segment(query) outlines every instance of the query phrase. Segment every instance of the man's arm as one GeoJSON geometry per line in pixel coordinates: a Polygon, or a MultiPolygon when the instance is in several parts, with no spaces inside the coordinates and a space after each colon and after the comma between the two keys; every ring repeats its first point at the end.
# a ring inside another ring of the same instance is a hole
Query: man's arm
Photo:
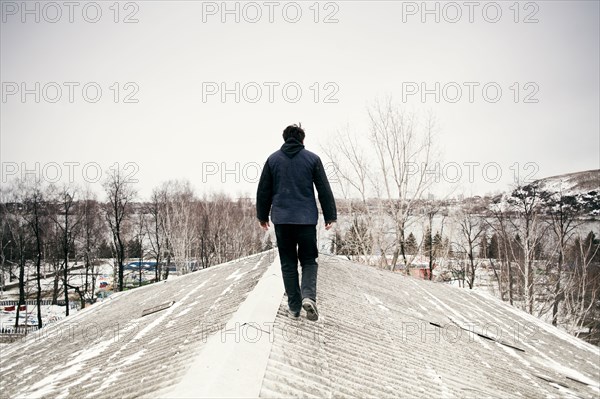
{"type": "Polygon", "coordinates": [[[318,193],[318,197],[324,217],[326,226],[331,224],[337,220],[337,210],[333,194],[323,166],[322,161],[318,158],[313,171],[313,180],[318,193]]]}
{"type": "Polygon", "coordinates": [[[263,167],[257,190],[256,205],[257,217],[264,229],[264,222],[268,227],[269,215],[272,203],[272,195],[273,187],[272,176],[267,159],[263,167]]]}

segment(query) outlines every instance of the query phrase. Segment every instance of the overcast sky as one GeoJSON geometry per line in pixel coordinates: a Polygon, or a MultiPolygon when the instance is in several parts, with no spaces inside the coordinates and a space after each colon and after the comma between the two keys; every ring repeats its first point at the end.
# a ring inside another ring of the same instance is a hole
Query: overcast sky
{"type": "Polygon", "coordinates": [[[301,122],[307,132],[306,147],[319,155],[333,133],[348,126],[364,138],[368,133],[367,106],[390,95],[398,106],[416,113],[433,112],[439,123],[437,142],[441,151],[440,170],[455,180],[458,164],[463,175],[454,188],[469,195],[508,189],[516,174],[536,178],[600,168],[599,1],[475,2],[471,3],[423,2],[362,1],[316,2],[228,2],[225,10],[222,2],[167,1],[103,2],[19,2],[2,1],[1,60],[2,101],[0,110],[2,182],[27,170],[47,181],[56,180],[57,170],[65,180],[87,181],[100,193],[97,171],[118,163],[137,179],[140,198],[147,198],[153,187],[169,179],[189,179],[198,194],[218,190],[237,196],[255,196],[257,167],[282,144],[281,133],[287,124],[301,122]],[[483,175],[485,165],[500,166],[501,178],[483,175]],[[467,163],[478,162],[470,184],[467,163]]]}

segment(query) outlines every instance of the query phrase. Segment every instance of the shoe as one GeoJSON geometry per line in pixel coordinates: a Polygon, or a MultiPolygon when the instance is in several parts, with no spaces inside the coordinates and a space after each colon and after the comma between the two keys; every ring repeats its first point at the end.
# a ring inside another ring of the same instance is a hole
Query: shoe
{"type": "Polygon", "coordinates": [[[309,298],[304,298],[302,302],[302,306],[307,313],[307,319],[313,321],[317,321],[319,316],[317,308],[316,303],[315,301],[309,298]]]}
{"type": "Polygon", "coordinates": [[[300,311],[292,311],[292,310],[288,308],[288,316],[293,319],[297,319],[296,320],[300,318],[300,311]]]}

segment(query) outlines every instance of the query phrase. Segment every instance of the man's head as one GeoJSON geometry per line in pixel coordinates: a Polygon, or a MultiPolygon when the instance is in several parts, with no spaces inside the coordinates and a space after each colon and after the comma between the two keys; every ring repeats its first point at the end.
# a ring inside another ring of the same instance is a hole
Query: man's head
{"type": "Polygon", "coordinates": [[[286,141],[290,138],[294,138],[302,143],[303,143],[305,137],[305,133],[303,129],[301,128],[301,124],[297,125],[295,124],[293,125],[287,126],[283,132],[283,137],[284,141],[286,141]]]}

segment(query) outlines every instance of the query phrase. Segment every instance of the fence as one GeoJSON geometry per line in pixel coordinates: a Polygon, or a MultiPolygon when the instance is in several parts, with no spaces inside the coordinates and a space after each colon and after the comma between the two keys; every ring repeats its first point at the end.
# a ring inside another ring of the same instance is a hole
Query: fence
{"type": "MultiPolygon", "coordinates": [[[[38,330],[39,326],[35,325],[31,326],[22,326],[14,327],[14,321],[8,322],[0,323],[0,343],[9,343],[15,341],[31,332],[38,330]]],[[[2,300],[0,303],[0,308],[14,306],[18,306],[20,301],[14,300],[2,300]]],[[[51,324],[63,318],[65,316],[54,316],[44,321],[44,326],[51,324]]],[[[69,301],[69,308],[79,310],[80,305],[78,301],[69,301]]],[[[31,306],[36,306],[38,303],[34,300],[26,300],[24,305],[31,306]]],[[[52,300],[45,300],[40,301],[41,305],[46,306],[52,305],[52,300]]],[[[63,300],[56,301],[58,306],[65,306],[65,301],[63,300]]]]}
{"type": "MultiPolygon", "coordinates": [[[[0,307],[7,306],[18,306],[20,301],[16,300],[0,300],[0,307]]],[[[69,309],[79,309],[80,305],[79,301],[69,301],[69,309]]],[[[53,304],[51,299],[44,299],[40,301],[41,305],[45,306],[49,306],[53,304]]],[[[36,306],[38,301],[34,300],[26,300],[24,305],[31,306],[36,306]]],[[[65,300],[58,300],[56,305],[61,306],[65,306],[65,300]]]]}
{"type": "Polygon", "coordinates": [[[30,332],[38,330],[40,328],[37,326],[24,326],[14,327],[14,325],[12,325],[4,324],[0,326],[0,334],[17,335],[25,335],[30,332]]]}

